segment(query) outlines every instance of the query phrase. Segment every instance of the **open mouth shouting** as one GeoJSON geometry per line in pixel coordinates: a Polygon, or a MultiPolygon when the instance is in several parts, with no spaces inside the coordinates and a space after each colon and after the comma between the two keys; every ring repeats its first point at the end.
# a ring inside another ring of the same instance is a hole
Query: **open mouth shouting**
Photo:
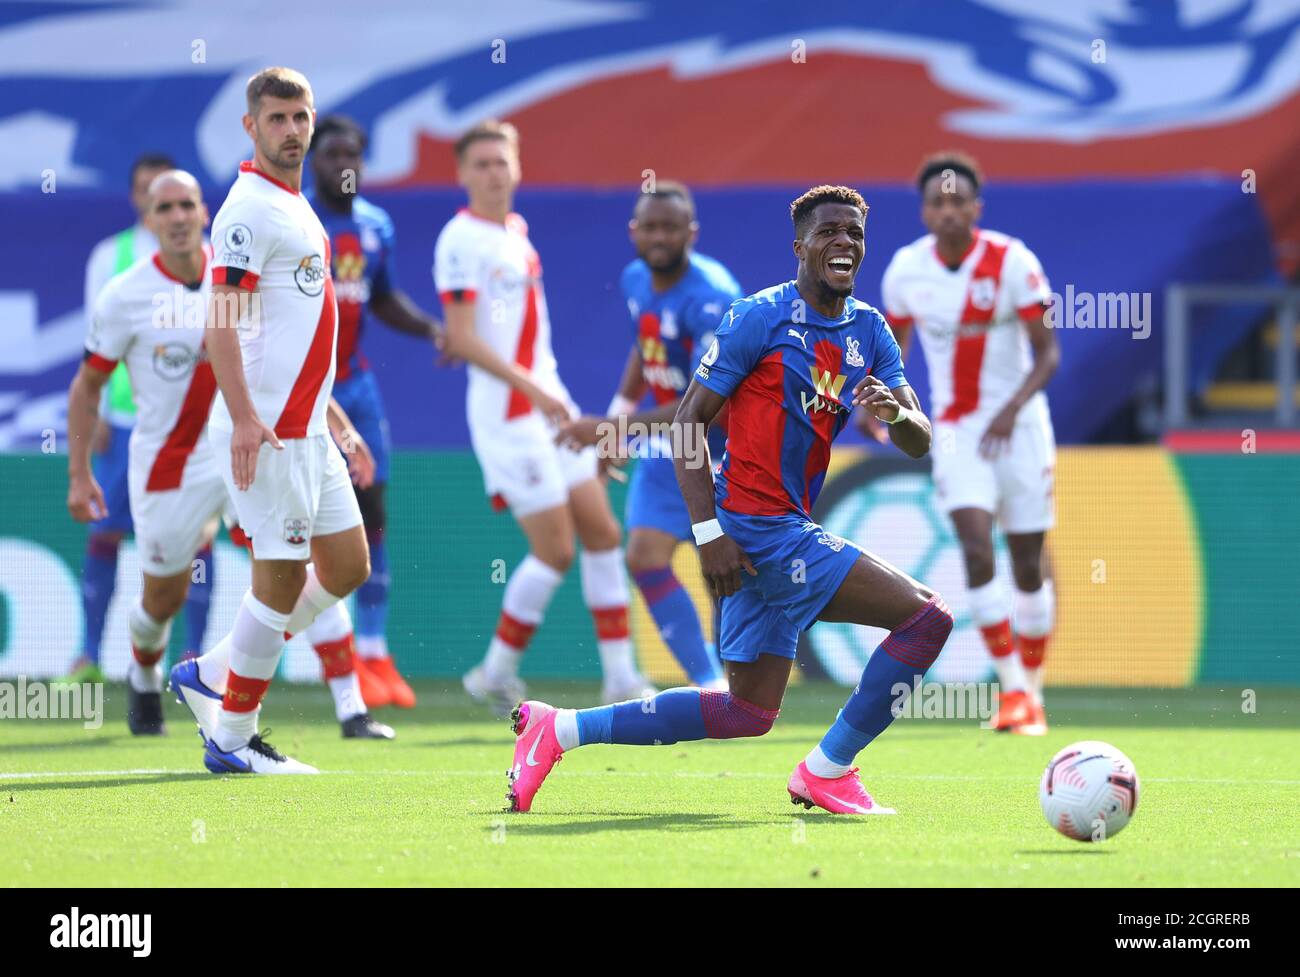
{"type": "Polygon", "coordinates": [[[856,270],[857,261],[852,254],[845,253],[828,256],[825,263],[827,280],[831,285],[838,287],[846,287],[852,284],[856,270]]]}

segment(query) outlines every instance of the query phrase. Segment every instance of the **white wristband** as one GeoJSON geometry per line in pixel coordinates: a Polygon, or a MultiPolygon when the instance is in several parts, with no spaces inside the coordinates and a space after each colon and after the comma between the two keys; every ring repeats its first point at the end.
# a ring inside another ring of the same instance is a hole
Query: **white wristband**
{"type": "Polygon", "coordinates": [[[702,546],[720,537],[725,535],[718,519],[713,519],[693,524],[692,529],[697,546],[702,546]]]}
{"type": "Polygon", "coordinates": [[[900,407],[899,413],[893,421],[888,421],[885,423],[892,425],[900,423],[909,417],[910,417],[910,411],[907,407],[900,407]]]}
{"type": "Polygon", "coordinates": [[[607,409],[607,416],[611,417],[615,416],[631,414],[634,412],[637,406],[636,402],[620,394],[616,394],[607,409]]]}

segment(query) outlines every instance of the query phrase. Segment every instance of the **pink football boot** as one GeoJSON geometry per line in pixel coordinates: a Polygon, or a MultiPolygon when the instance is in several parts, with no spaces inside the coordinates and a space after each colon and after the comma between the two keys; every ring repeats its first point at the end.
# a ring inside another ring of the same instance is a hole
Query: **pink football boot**
{"type": "Polygon", "coordinates": [[[854,768],[841,777],[832,779],[821,778],[813,775],[802,760],[791,774],[787,787],[793,804],[803,804],[807,810],[815,805],[833,813],[865,815],[887,814],[891,815],[896,813],[895,809],[882,807],[876,803],[865,789],[858,776],[858,768],[854,768]]]}
{"type": "Polygon", "coordinates": [[[508,773],[509,785],[507,799],[510,803],[509,811],[529,812],[534,797],[552,768],[562,757],[563,751],[558,742],[555,731],[556,709],[542,702],[531,700],[517,705],[511,715],[513,730],[517,737],[514,755],[514,765],[508,773]]]}

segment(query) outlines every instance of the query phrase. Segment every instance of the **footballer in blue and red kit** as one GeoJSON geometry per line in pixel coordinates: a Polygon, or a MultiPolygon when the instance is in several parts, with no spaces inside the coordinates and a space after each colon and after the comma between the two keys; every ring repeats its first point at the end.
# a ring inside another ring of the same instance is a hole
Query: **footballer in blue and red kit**
{"type": "Polygon", "coordinates": [[[909,691],[939,655],[952,629],[953,617],[938,593],[819,525],[811,514],[829,463],[831,445],[854,409],[865,409],[888,425],[892,443],[914,458],[928,453],[932,430],[905,378],[900,350],[880,313],[851,294],[865,251],[866,202],[850,187],[818,186],[791,203],[797,277],[732,304],[674,417],[680,430],[704,430],[725,404],[729,408],[726,452],[715,476],[684,446],[673,459],[706,579],[721,603],[720,655],[727,664],[729,690],[669,689],[646,701],[582,710],[559,710],[539,702],[523,703],[516,714],[516,764],[509,773],[512,808],[526,811],[546,775],[566,749],[597,743],[660,745],[689,740],[759,736],[769,731],[778,715],[801,631],[822,620],[885,628],[889,633],[869,658],[859,683],[822,739],[795,767],[786,786],[792,802],[844,814],[893,814],[870,797],[852,764],[856,755],[889,726],[909,691]]]}
{"type": "Polygon", "coordinates": [[[618,390],[605,417],[584,416],[563,427],[559,436],[575,444],[608,447],[605,431],[621,431],[627,443],[620,445],[617,456],[636,456],[625,507],[628,569],[661,636],[693,685],[725,690],[726,682],[713,642],[706,640],[694,602],[672,569],[673,554],[682,541],[692,539],[690,517],[677,484],[670,441],[648,425],[667,429],[701,356],[709,347],[724,310],[743,293],[731,273],[719,262],[692,250],[699,231],[690,190],[676,181],[659,180],[654,189],[638,194],[628,232],[639,256],[622,271],[621,286],[635,332],[618,390]]]}
{"type": "Polygon", "coordinates": [[[396,285],[394,274],[394,227],[386,212],[357,195],[367,141],[364,131],[351,119],[337,115],[322,117],[313,134],[310,161],[314,187],[308,199],[330,238],[332,274],[338,309],[337,362],[333,395],[373,453],[376,465],[374,484],[357,492],[370,551],[371,574],[356,592],[355,665],[362,696],[367,706],[395,705],[410,708],[416,703],[414,693],[398,672],[390,656],[386,636],[390,581],[385,541],[386,525],[385,488],[389,476],[391,437],[378,383],[360,347],[361,334],[371,317],[409,335],[437,342],[441,331],[436,321],[417,307],[396,285]]]}

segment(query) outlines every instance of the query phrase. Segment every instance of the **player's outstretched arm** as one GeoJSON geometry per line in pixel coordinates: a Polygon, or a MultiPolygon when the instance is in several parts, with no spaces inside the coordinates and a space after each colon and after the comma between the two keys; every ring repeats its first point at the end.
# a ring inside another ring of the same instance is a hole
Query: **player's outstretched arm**
{"type": "Polygon", "coordinates": [[[111,371],[103,371],[83,361],[69,388],[67,423],[69,467],[69,490],[67,506],[74,520],[84,523],[108,516],[107,505],[101,488],[94,477],[90,463],[91,443],[98,418],[98,406],[102,390],[111,376],[111,371]]]}
{"type": "Polygon", "coordinates": [[[875,376],[869,375],[854,389],[853,406],[863,409],[888,425],[890,438],[897,447],[913,458],[923,457],[930,449],[932,438],[931,424],[924,414],[910,386],[904,385],[891,389],[875,376]]]}
{"type": "MultiPolygon", "coordinates": [[[[237,487],[245,491],[255,478],[258,452],[262,443],[269,443],[281,450],[283,445],[272,429],[265,425],[257,414],[244,375],[237,327],[249,307],[250,293],[240,287],[223,283],[213,285],[205,332],[204,345],[220,391],[233,422],[231,450],[232,475],[237,487]]],[[[254,323],[254,328],[265,328],[264,323],[254,323]]]]}
{"type": "Polygon", "coordinates": [[[673,424],[674,463],[677,479],[689,512],[699,552],[702,572],[713,594],[719,598],[729,596],[740,590],[742,569],[752,576],[758,575],[747,555],[730,537],[724,534],[718,522],[714,500],[714,486],[707,443],[707,428],[726,402],[726,398],[692,380],[678,407],[673,424]]]}
{"type": "Polygon", "coordinates": [[[475,299],[451,299],[444,303],[447,334],[445,350],[447,355],[474,365],[509,384],[529,398],[533,405],[552,423],[558,425],[565,423],[570,419],[569,406],[540,387],[532,378],[528,371],[503,359],[475,330],[475,299]]]}

